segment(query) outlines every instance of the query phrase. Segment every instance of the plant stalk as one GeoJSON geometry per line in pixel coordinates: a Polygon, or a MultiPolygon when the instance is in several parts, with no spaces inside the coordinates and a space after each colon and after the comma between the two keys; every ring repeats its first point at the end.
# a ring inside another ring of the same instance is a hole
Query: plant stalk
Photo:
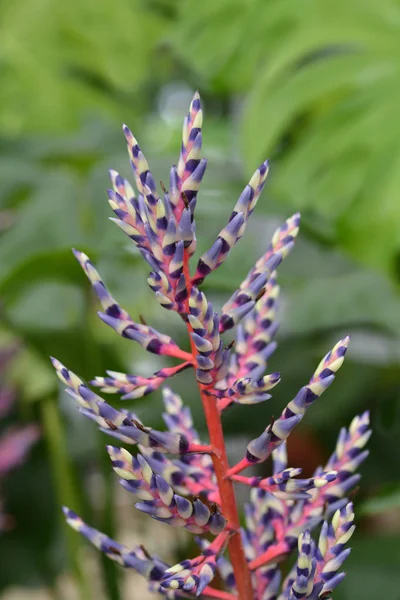
{"type": "MultiPolygon", "coordinates": [[[[99,444],[101,453],[100,458],[100,466],[105,488],[104,504],[102,507],[101,516],[99,520],[99,527],[102,531],[106,531],[113,538],[116,529],[115,516],[116,512],[115,507],[115,488],[113,478],[114,473],[110,468],[110,461],[104,447],[104,441],[101,439],[99,444]]],[[[121,594],[119,584],[118,566],[103,553],[101,555],[101,562],[103,578],[108,600],[121,600],[121,594]]]]}
{"type": "MultiPolygon", "coordinates": [[[[43,427],[47,441],[54,479],[59,499],[61,504],[65,504],[79,510],[79,495],[77,492],[66,445],[64,430],[61,421],[56,400],[52,398],[47,398],[41,402],[41,412],[43,427]]],[[[66,526],[67,549],[70,564],[74,574],[79,591],[81,600],[89,600],[93,597],[90,584],[84,568],[79,558],[79,553],[81,546],[80,540],[76,535],[69,527],[66,526]]]]}
{"type": "MultiPolygon", "coordinates": [[[[253,592],[250,572],[244,550],[240,533],[240,524],[233,482],[227,478],[229,467],[221,419],[215,398],[204,393],[206,386],[198,383],[211,445],[214,450],[211,454],[218,484],[222,511],[233,534],[230,538],[228,544],[228,550],[234,573],[238,591],[238,600],[253,600],[253,592]]],[[[184,253],[183,270],[187,284],[188,298],[191,291],[191,282],[188,251],[186,249],[184,253]]],[[[190,325],[187,321],[187,327],[190,340],[193,358],[198,354],[190,334],[192,330],[190,325]]],[[[189,303],[187,299],[187,311],[189,314],[189,303]]]]}

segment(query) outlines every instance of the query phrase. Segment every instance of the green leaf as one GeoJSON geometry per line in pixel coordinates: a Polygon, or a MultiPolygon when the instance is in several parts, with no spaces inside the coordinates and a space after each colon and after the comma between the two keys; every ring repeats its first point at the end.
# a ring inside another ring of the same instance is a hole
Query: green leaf
{"type": "Polygon", "coordinates": [[[350,556],[346,561],[345,566],[347,574],[343,582],[335,591],[335,600],[362,600],[366,598],[382,597],[386,600],[398,600],[399,595],[400,575],[398,568],[400,557],[400,540],[398,536],[383,537],[371,536],[365,536],[357,538],[351,541],[352,551],[350,556]]]}
{"type": "Polygon", "coordinates": [[[359,506],[357,511],[360,516],[377,515],[391,510],[400,508],[400,488],[391,486],[377,495],[372,497],[365,501],[359,506]]]}
{"type": "Polygon", "coordinates": [[[16,220],[16,225],[3,234],[0,240],[0,282],[11,275],[13,269],[31,256],[33,251],[36,253],[64,248],[68,245],[78,244],[83,241],[79,225],[79,207],[76,197],[76,181],[71,177],[59,172],[53,172],[42,179],[40,187],[36,189],[29,202],[25,202],[20,208],[16,220]]]}
{"type": "Polygon", "coordinates": [[[36,402],[53,393],[57,388],[57,382],[54,376],[54,370],[51,365],[50,360],[42,356],[32,348],[24,348],[19,352],[18,359],[13,362],[9,369],[9,373],[10,381],[15,384],[19,392],[21,400],[28,402],[36,402]]]}
{"type": "Polygon", "coordinates": [[[137,92],[144,83],[150,80],[157,65],[155,61],[158,43],[165,32],[169,22],[157,11],[152,11],[139,0],[119,0],[117,5],[111,0],[103,0],[99,3],[87,1],[71,0],[66,3],[55,3],[50,0],[22,0],[16,3],[11,0],[5,0],[0,6],[2,73],[2,101],[0,111],[0,128],[10,133],[19,133],[23,131],[64,131],[77,126],[86,114],[116,114],[121,105],[125,106],[125,111],[132,115],[132,105],[125,101],[135,93],[135,107],[139,106],[137,92]]]}
{"type": "MultiPolygon", "coordinates": [[[[61,248],[47,252],[36,253],[30,256],[24,261],[22,261],[0,281],[0,295],[5,303],[11,303],[19,296],[28,292],[33,284],[35,284],[51,281],[82,285],[85,281],[80,268],[70,249],[61,248]]],[[[95,253],[91,250],[91,257],[95,260],[95,253]]],[[[82,251],[90,251],[81,247],[82,251]]]]}
{"type": "Polygon", "coordinates": [[[397,277],[398,258],[400,254],[399,211],[400,176],[398,142],[400,131],[398,108],[400,101],[400,10],[397,0],[383,0],[378,4],[372,0],[341,0],[337,2],[304,0],[300,11],[295,0],[252,0],[236,3],[205,1],[193,12],[191,2],[182,2],[175,40],[176,52],[203,78],[204,84],[227,95],[239,92],[246,94],[242,112],[233,112],[233,118],[241,117],[242,142],[241,151],[249,175],[267,156],[280,157],[272,165],[270,188],[273,197],[322,221],[324,231],[331,232],[330,240],[359,261],[397,277]]]}
{"type": "Polygon", "coordinates": [[[289,303],[287,315],[284,321],[286,330],[296,333],[335,327],[355,327],[372,326],[380,329],[393,338],[394,343],[400,335],[400,319],[398,298],[394,291],[384,278],[372,272],[353,271],[347,274],[325,277],[305,278],[289,296],[289,303]]]}
{"type": "Polygon", "coordinates": [[[60,509],[55,499],[45,446],[41,440],[32,450],[28,462],[8,476],[4,486],[4,493],[7,500],[7,510],[13,517],[16,525],[13,530],[0,536],[0,561],[2,565],[0,572],[0,589],[4,590],[7,586],[47,586],[52,584],[60,571],[65,565],[64,551],[60,528],[60,509]]]}

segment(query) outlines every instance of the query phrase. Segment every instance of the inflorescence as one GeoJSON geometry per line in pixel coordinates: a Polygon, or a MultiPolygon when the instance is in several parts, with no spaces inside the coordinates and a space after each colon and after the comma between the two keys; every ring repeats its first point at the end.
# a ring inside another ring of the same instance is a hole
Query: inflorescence
{"type": "Polygon", "coordinates": [[[349,337],[340,340],[322,360],[307,384],[301,389],[276,420],[267,425],[257,438],[250,441],[241,461],[229,466],[220,418],[230,405],[262,403],[271,397],[269,392],[280,382],[280,373],[265,374],[268,360],[276,347],[278,287],[276,269],[293,247],[299,230],[300,214],[294,214],[275,233],[268,248],[218,314],[200,288],[201,283],[222,264],[245,230],[265,183],[269,168],[267,160],[257,169],[240,196],[227,223],[210,248],[199,259],[193,276],[188,265],[196,249],[194,216],[198,190],[207,166],[202,154],[202,112],[199,95],[195,94],[183,126],[183,139],[178,165],[171,168],[169,190],[163,185],[161,197],[138,142],[127,127],[123,126],[138,194],[116,171],[110,171],[112,186],[108,193],[114,221],[133,241],[151,269],[148,282],[162,308],[178,313],[186,324],[192,351],[184,351],[168,336],[141,322],[135,322],[110,294],[87,255],[74,251],[102,305],[101,319],[122,336],[136,342],[149,352],[178,359],[176,366],[163,368],[149,377],[109,371],[105,377],[96,377],[91,384],[105,393],[120,393],[123,401],[142,397],[156,390],[177,373],[192,368],[197,380],[209,433],[209,443],[203,443],[193,425],[190,410],[170,388],[163,387],[165,432],[144,425],[134,413],[114,408],[55,358],[53,367],[82,412],[97,423],[102,430],[125,445],[136,446],[134,456],[124,448],[107,446],[112,466],[124,488],[133,495],[136,508],[157,520],[196,533],[199,555],[172,566],[142,547],[127,548],[87,525],[69,508],[63,509],[68,522],[110,558],[126,568],[132,568],[148,579],[150,589],[171,598],[219,598],[223,600],[277,600],[326,599],[343,578],[342,565],[350,551],[345,547],[354,530],[354,509],[346,496],[359,480],[357,469],[369,452],[363,449],[370,435],[368,412],[354,418],[348,429],[341,429],[336,448],[327,464],[318,468],[312,478],[298,479],[301,469],[287,466],[286,439],[311,406],[332,383],[348,349],[349,337]],[[245,527],[240,525],[233,484],[250,486],[250,501],[245,507],[245,527]],[[269,477],[245,476],[241,472],[272,457],[273,473],[269,477]],[[298,547],[297,563],[282,582],[279,563],[298,547]],[[236,326],[236,344],[225,345],[221,335],[236,326]],[[224,591],[210,585],[217,572],[224,585],[224,591]],[[323,523],[318,542],[313,541],[310,531],[323,523]]]}

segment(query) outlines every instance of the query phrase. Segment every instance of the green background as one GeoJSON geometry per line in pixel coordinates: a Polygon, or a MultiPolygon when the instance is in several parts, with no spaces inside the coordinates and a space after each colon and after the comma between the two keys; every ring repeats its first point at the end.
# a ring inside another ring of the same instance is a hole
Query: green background
{"type": "MultiPolygon", "coordinates": [[[[352,347],[334,385],[308,414],[294,440],[291,453],[307,474],[332,451],[337,433],[358,412],[371,409],[373,432],[368,460],[362,467],[362,485],[355,499],[358,528],[346,566],[347,578],[334,595],[335,600],[399,599],[400,529],[400,375],[400,2],[396,0],[239,0],[176,1],[172,0],[3,0],[0,4],[0,256],[1,342],[19,338],[23,348],[6,377],[17,386],[19,401],[10,421],[40,422],[43,436],[25,465],[10,475],[3,486],[8,511],[15,516],[16,528],[0,537],[0,596],[13,586],[24,587],[21,598],[29,598],[34,589],[45,588],[53,599],[69,598],[62,574],[69,572],[85,586],[93,587],[91,571],[80,558],[84,542],[65,528],[59,506],[63,502],[80,511],[92,524],[114,534],[119,507],[115,497],[116,482],[104,453],[105,437],[75,411],[57,383],[47,356],[54,355],[85,378],[104,374],[106,368],[149,374],[164,363],[110,332],[96,317],[97,304],[69,248],[76,247],[91,255],[112,292],[135,318],[141,312],[150,323],[186,345],[180,320],[160,309],[146,283],[147,267],[108,218],[111,214],[106,198],[108,167],[130,175],[121,122],[126,122],[138,138],[157,180],[168,181],[168,168],[178,158],[182,121],[195,88],[200,90],[205,114],[204,153],[210,160],[196,209],[199,250],[210,246],[251,174],[263,159],[271,157],[271,175],[246,234],[223,268],[208,279],[205,290],[220,307],[268,244],[275,227],[297,210],[302,211],[302,228],[296,247],[281,269],[282,303],[278,350],[270,362],[270,370],[282,372],[282,382],[267,405],[235,408],[224,420],[228,439],[239,444],[257,434],[309,378],[320,358],[343,334],[352,333],[352,347]],[[101,503],[93,501],[93,478],[105,482],[101,503]]],[[[102,598],[139,600],[139,594],[118,592],[119,571],[111,563],[101,562],[102,598]]],[[[157,394],[134,403],[135,411],[150,425],[160,425],[161,397],[157,394]]],[[[205,431],[197,392],[187,372],[174,381],[205,431]]],[[[91,551],[89,560],[102,562],[100,556],[91,551]]]]}

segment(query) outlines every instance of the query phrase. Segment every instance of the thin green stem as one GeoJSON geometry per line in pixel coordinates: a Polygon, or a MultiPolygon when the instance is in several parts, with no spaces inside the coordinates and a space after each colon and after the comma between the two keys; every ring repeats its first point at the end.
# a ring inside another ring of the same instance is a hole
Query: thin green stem
{"type": "MultiPolygon", "coordinates": [[[[47,398],[41,402],[41,415],[45,437],[47,441],[55,486],[61,504],[65,504],[74,508],[74,510],[79,510],[79,498],[69,456],[67,449],[64,429],[61,420],[56,399],[52,398],[47,398]]],[[[79,558],[81,543],[80,539],[75,532],[65,525],[66,529],[67,550],[68,554],[69,562],[75,576],[81,600],[90,600],[92,597],[91,587],[85,571],[79,558]]]]}
{"type": "MultiPolygon", "coordinates": [[[[104,499],[104,503],[101,510],[101,514],[99,520],[99,527],[101,531],[105,531],[111,537],[115,537],[114,533],[116,529],[115,514],[115,498],[114,473],[110,465],[109,457],[104,448],[104,441],[101,437],[100,443],[101,451],[100,466],[105,490],[104,499]]],[[[121,600],[121,595],[119,583],[119,575],[117,565],[109,559],[103,552],[101,556],[102,572],[108,600],[121,600]]]]}

